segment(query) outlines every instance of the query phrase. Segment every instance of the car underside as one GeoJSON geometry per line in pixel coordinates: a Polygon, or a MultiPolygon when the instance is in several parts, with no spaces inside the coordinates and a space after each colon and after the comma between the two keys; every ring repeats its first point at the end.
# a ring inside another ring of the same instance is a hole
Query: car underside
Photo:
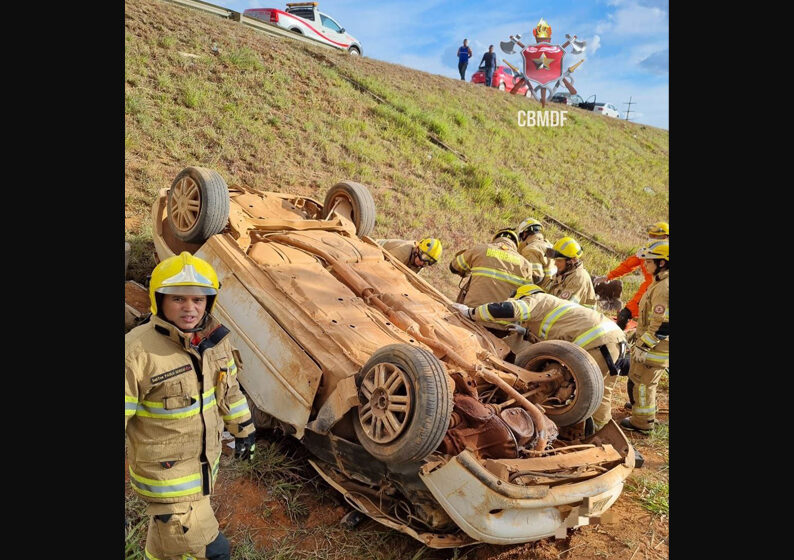
{"type": "Polygon", "coordinates": [[[154,243],[159,260],[186,250],[212,263],[222,285],[214,312],[228,328],[243,360],[239,380],[249,400],[257,428],[278,428],[300,440],[315,457],[311,466],[356,509],[435,548],[462,546],[480,541],[507,544],[566,534],[567,528],[583,525],[604,513],[619,496],[624,481],[634,467],[634,450],[612,420],[598,432],[585,436],[584,423],[601,400],[604,379],[592,358],[579,347],[560,341],[529,342],[508,337],[503,340],[455,312],[448,298],[393,257],[369,237],[375,223],[375,205],[367,188],[346,180],[331,187],[323,201],[283,193],[256,191],[243,185],[228,186],[213,170],[191,167],[181,171],[169,189],[162,189],[152,209],[154,243]]]}

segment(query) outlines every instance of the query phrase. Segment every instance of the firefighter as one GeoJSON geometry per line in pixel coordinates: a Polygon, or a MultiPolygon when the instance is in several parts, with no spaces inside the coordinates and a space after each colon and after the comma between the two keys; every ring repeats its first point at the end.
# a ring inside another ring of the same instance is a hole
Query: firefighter
{"type": "Polygon", "coordinates": [[[583,251],[579,243],[570,237],[562,237],[547,252],[547,256],[553,259],[558,272],[550,282],[544,282],[543,286],[549,294],[574,302],[591,309],[595,309],[596,297],[592,281],[590,275],[584,267],[581,258],[583,251]]]}
{"type": "Polygon", "coordinates": [[[577,345],[589,353],[596,362],[604,378],[604,392],[600,405],[592,415],[595,431],[601,428],[611,420],[611,396],[625,354],[627,345],[625,333],[610,319],[598,312],[548,294],[537,285],[527,284],[518,288],[507,301],[484,304],[474,308],[459,304],[452,304],[461,314],[475,321],[482,322],[504,321],[510,323],[519,323],[539,340],[565,340],[577,345]]]}
{"type": "MultiPolygon", "coordinates": [[[[629,319],[639,316],[638,305],[641,298],[652,281],[652,277],[644,267],[644,262],[634,254],[632,254],[604,277],[598,277],[593,279],[594,286],[603,281],[609,281],[623,276],[633,271],[639,267],[645,279],[633,297],[618,314],[617,319],[617,324],[625,331],[629,319]]],[[[669,239],[669,224],[666,222],[659,222],[647,227],[647,233],[649,237],[648,244],[663,239],[669,239]]]]}
{"type": "Polygon", "coordinates": [[[401,262],[418,274],[424,267],[434,265],[440,260],[442,253],[442,245],[440,240],[435,238],[426,238],[416,242],[397,239],[380,239],[376,242],[394,256],[401,262]]]}
{"type": "Polygon", "coordinates": [[[631,418],[624,418],[620,423],[621,427],[631,430],[647,433],[652,429],[655,422],[656,406],[656,388],[663,372],[669,363],[669,240],[660,240],[640,249],[636,256],[644,260],[645,269],[652,275],[653,281],[640,300],[638,321],[631,353],[631,362],[629,374],[630,387],[632,397],[631,418]]]}
{"type": "Polygon", "coordinates": [[[507,228],[500,230],[495,234],[491,243],[483,243],[457,253],[450,263],[449,268],[452,273],[465,277],[471,275],[470,281],[459,293],[457,301],[472,306],[493,301],[503,301],[513,293],[517,287],[529,282],[532,274],[532,268],[529,262],[517,252],[518,236],[514,230],[507,228]]]}
{"type": "Polygon", "coordinates": [[[521,255],[529,261],[532,267],[532,282],[539,285],[546,278],[551,279],[556,271],[556,268],[552,260],[546,256],[546,250],[553,246],[546,240],[541,232],[543,228],[541,222],[533,218],[526,218],[518,227],[517,232],[519,239],[519,244],[518,248],[521,255]]]}
{"type": "Polygon", "coordinates": [[[224,427],[235,437],[235,458],[252,461],[255,449],[254,427],[246,400],[238,384],[239,353],[232,346],[228,330],[211,315],[220,285],[216,273],[209,263],[186,252],[159,262],[152,273],[149,289],[151,313],[146,321],[125,335],[125,430],[128,441],[130,483],[146,503],[149,522],[145,551],[146,559],[171,560],[187,558],[225,560],[230,558],[230,544],[221,532],[210,502],[221,455],[221,437],[224,427]]]}

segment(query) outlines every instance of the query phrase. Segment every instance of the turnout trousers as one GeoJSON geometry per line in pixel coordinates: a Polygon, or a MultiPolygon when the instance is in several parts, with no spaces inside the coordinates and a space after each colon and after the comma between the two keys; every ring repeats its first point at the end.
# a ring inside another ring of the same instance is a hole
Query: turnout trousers
{"type": "Polygon", "coordinates": [[[153,513],[158,511],[157,506],[167,506],[173,513],[156,514],[150,516],[144,557],[148,560],[230,560],[230,549],[228,541],[220,531],[208,496],[196,501],[168,504],[156,504],[149,510],[153,513]]]}
{"type": "Polygon", "coordinates": [[[637,428],[648,430],[653,428],[656,418],[656,388],[666,368],[657,364],[639,363],[632,358],[630,367],[629,380],[633,382],[632,394],[633,400],[630,422],[637,428]]]}
{"type": "MultiPolygon", "coordinates": [[[[612,417],[611,412],[611,403],[613,390],[618,378],[618,375],[612,375],[604,357],[599,347],[586,351],[595,359],[604,378],[604,393],[600,404],[593,414],[593,420],[596,430],[598,430],[608,423],[612,417]]],[[[617,361],[620,355],[620,344],[613,342],[605,345],[612,359],[613,363],[617,361]]]]}

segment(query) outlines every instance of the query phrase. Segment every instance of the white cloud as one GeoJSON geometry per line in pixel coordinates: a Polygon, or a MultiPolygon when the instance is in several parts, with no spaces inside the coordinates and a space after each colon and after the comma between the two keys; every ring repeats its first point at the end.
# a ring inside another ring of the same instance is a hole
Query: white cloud
{"type": "Polygon", "coordinates": [[[607,15],[608,19],[597,24],[595,31],[600,34],[607,34],[620,36],[625,35],[652,35],[668,31],[669,23],[667,11],[657,6],[649,6],[632,3],[626,4],[621,3],[620,7],[614,13],[607,15]]]}
{"type": "Polygon", "coordinates": [[[596,34],[591,40],[587,41],[586,50],[586,54],[590,56],[595,55],[601,44],[600,36],[596,34]]]}

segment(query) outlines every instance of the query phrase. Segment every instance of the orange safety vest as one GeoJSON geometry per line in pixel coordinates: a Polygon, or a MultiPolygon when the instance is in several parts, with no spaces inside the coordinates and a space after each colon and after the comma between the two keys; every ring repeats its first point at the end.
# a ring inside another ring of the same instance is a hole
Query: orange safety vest
{"type": "Polygon", "coordinates": [[[623,276],[640,267],[644,277],[644,281],[641,285],[636,293],[630,301],[624,306],[631,311],[633,318],[639,317],[639,302],[645,292],[653,280],[652,276],[645,270],[644,261],[635,255],[631,255],[626,259],[613,270],[606,275],[607,280],[612,280],[623,276]]]}

